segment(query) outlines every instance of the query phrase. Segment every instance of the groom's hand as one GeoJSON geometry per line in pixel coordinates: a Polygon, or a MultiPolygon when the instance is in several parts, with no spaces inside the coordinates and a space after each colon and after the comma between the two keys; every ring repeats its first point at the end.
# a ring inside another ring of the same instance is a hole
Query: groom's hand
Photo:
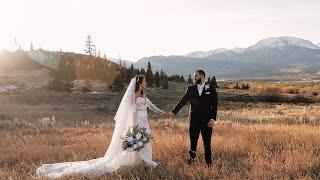
{"type": "Polygon", "coordinates": [[[215,120],[214,119],[210,119],[207,125],[209,126],[207,127],[213,127],[214,125],[215,120]]]}

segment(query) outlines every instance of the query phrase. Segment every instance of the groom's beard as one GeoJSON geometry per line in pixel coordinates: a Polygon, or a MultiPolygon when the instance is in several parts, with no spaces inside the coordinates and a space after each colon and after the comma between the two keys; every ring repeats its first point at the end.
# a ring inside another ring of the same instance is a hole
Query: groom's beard
{"type": "Polygon", "coordinates": [[[200,84],[201,83],[201,79],[197,79],[199,80],[195,80],[195,84],[200,84]]]}

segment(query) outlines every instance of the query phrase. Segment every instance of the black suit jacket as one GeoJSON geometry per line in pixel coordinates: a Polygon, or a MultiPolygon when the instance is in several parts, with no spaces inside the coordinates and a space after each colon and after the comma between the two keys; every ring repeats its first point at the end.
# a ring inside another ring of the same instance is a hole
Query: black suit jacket
{"type": "Polygon", "coordinates": [[[173,109],[171,112],[175,114],[177,114],[180,109],[189,101],[190,102],[189,119],[192,124],[197,123],[197,124],[204,121],[206,123],[211,119],[212,119],[216,120],[218,105],[218,99],[217,92],[214,86],[209,85],[206,81],[201,96],[199,96],[197,85],[192,85],[188,87],[183,96],[173,109]],[[205,86],[209,86],[208,90],[205,86]]]}

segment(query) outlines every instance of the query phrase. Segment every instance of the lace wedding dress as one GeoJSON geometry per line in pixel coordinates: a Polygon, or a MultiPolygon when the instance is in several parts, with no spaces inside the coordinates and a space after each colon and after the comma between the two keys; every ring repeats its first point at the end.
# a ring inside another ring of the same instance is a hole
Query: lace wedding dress
{"type": "Polygon", "coordinates": [[[151,142],[145,144],[144,148],[139,151],[130,152],[122,150],[121,145],[122,142],[121,135],[127,131],[129,127],[137,124],[142,127],[145,127],[147,132],[151,133],[148,119],[147,108],[148,108],[157,113],[162,114],[165,112],[158,108],[146,97],[139,97],[135,99],[135,78],[133,78],[130,83],[122,99],[114,119],[116,121],[111,141],[107,150],[104,156],[99,158],[83,161],[65,162],[49,164],[43,164],[36,169],[36,175],[52,178],[59,178],[63,176],[81,173],[87,177],[93,177],[102,175],[102,174],[114,172],[123,166],[133,166],[142,163],[149,167],[155,167],[159,164],[152,160],[152,147],[151,142]]]}

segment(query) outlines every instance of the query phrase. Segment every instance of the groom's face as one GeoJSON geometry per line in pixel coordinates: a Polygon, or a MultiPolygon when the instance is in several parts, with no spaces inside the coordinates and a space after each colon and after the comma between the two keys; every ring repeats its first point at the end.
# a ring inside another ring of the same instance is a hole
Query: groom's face
{"type": "Polygon", "coordinates": [[[194,75],[194,83],[196,84],[200,84],[202,81],[203,75],[199,74],[201,73],[195,72],[194,75]]]}

